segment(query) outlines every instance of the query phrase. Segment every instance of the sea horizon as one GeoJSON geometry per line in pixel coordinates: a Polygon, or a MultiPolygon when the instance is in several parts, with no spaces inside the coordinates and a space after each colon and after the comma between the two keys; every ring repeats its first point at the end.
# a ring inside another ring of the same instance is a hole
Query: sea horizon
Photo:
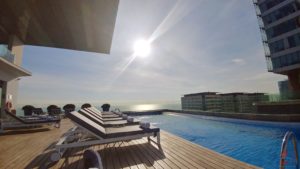
{"type": "MultiPolygon", "coordinates": [[[[145,111],[149,110],[166,109],[181,110],[181,104],[179,103],[160,103],[162,104],[156,103],[147,104],[137,104],[115,105],[111,105],[110,110],[113,110],[117,108],[121,110],[122,111],[145,111]]],[[[25,105],[18,105],[16,108],[17,115],[21,116],[24,115],[22,108],[25,105]]],[[[47,112],[47,106],[49,106],[50,105],[45,106],[45,105],[40,106],[42,107],[34,106],[37,108],[42,108],[44,112],[47,112]]],[[[103,104],[90,104],[101,110],[101,105],[103,104]]],[[[75,104],[76,108],[76,110],[79,110],[82,104],[75,104]]],[[[56,105],[62,108],[64,106],[61,104],[56,105]]]]}

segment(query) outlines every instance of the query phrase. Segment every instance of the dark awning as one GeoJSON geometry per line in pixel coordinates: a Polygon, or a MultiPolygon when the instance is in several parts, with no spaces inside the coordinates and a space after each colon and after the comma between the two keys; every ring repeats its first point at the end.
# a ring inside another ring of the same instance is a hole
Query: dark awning
{"type": "Polygon", "coordinates": [[[102,53],[110,53],[111,44],[114,30],[118,7],[119,0],[33,0],[0,0],[0,44],[2,43],[6,44],[9,40],[9,35],[16,35],[26,45],[31,45],[51,47],[61,48],[93,52],[102,53]]]}

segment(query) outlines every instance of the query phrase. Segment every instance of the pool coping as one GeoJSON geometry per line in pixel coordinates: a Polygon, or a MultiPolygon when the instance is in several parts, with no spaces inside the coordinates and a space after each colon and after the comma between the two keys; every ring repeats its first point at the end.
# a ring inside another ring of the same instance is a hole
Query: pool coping
{"type": "Polygon", "coordinates": [[[152,115],[160,115],[164,112],[170,112],[186,114],[198,115],[209,116],[219,117],[235,119],[252,120],[257,121],[261,121],[282,122],[300,122],[300,114],[268,114],[248,113],[240,113],[220,112],[199,111],[186,110],[182,110],[162,109],[157,109],[159,110],[138,111],[124,111],[124,113],[130,116],[152,115]]]}

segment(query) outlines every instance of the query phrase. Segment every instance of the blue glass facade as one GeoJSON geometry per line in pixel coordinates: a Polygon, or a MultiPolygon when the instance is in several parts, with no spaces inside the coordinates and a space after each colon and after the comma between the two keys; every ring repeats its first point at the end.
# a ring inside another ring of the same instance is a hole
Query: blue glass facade
{"type": "Polygon", "coordinates": [[[291,2],[293,3],[290,3],[278,9],[263,17],[262,18],[265,24],[270,24],[284,17],[296,12],[299,8],[299,4],[298,6],[295,2],[291,2]]]}
{"type": "Polygon", "coordinates": [[[273,68],[276,69],[282,68],[288,66],[294,65],[296,64],[300,64],[300,51],[296,51],[298,52],[295,52],[284,55],[274,58],[272,58],[273,68]]]}
{"type": "Polygon", "coordinates": [[[300,99],[300,0],[253,0],[254,5],[258,20],[258,23],[262,37],[263,44],[265,51],[265,55],[267,63],[268,71],[280,74],[287,75],[289,81],[279,83],[280,93],[284,98],[293,99],[300,99]],[[291,90],[288,94],[284,91],[286,87],[288,83],[291,90]]]}
{"type": "Polygon", "coordinates": [[[263,42],[268,45],[268,49],[270,54],[266,56],[272,64],[272,69],[268,71],[278,72],[278,68],[279,69],[290,66],[295,65],[300,63],[300,1],[296,0],[262,0],[258,2],[254,0],[254,5],[260,10],[257,13],[259,21],[262,20],[263,24],[259,26],[264,32],[266,36],[266,41],[263,37],[263,42]]]}
{"type": "Polygon", "coordinates": [[[287,40],[288,40],[289,48],[296,47],[296,46],[300,46],[300,33],[293,35],[288,37],[287,40]]]}
{"type": "Polygon", "coordinates": [[[285,49],[284,42],[284,40],[282,39],[280,40],[279,40],[269,44],[269,46],[271,54],[281,51],[285,49]]]}
{"type": "Polygon", "coordinates": [[[259,7],[262,13],[268,10],[281,3],[285,1],[286,0],[266,0],[266,1],[260,4],[259,7]]]}
{"type": "Polygon", "coordinates": [[[266,32],[268,39],[271,39],[280,35],[286,33],[295,29],[299,27],[298,17],[294,17],[296,18],[293,18],[280,24],[270,28],[266,30],[266,32]]]}

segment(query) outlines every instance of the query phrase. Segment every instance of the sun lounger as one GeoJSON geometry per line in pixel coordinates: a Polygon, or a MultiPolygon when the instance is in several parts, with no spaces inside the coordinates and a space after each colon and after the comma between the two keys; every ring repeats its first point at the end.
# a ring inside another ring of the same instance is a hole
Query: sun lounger
{"type": "Polygon", "coordinates": [[[89,108],[88,109],[97,113],[102,114],[100,115],[104,118],[116,118],[121,116],[111,112],[102,112],[94,107],[91,107],[89,108]]]}
{"type": "Polygon", "coordinates": [[[101,119],[103,119],[101,120],[105,122],[106,121],[117,121],[115,120],[119,121],[117,120],[123,120],[123,118],[121,117],[108,118],[104,118],[101,113],[102,112],[96,112],[91,109],[87,108],[83,109],[90,112],[90,113],[94,113],[93,114],[101,119]]]}
{"type": "Polygon", "coordinates": [[[66,150],[69,148],[81,147],[85,147],[95,145],[128,141],[136,139],[140,139],[147,136],[149,142],[153,141],[150,137],[152,136],[157,138],[156,142],[160,148],[160,129],[156,127],[151,126],[145,130],[138,125],[127,126],[114,128],[105,128],[89,119],[83,115],[75,111],[65,114],[76,126],[67,132],[58,142],[55,147],[56,151],[51,154],[51,161],[58,161],[66,150]]]}
{"type": "Polygon", "coordinates": [[[7,119],[3,120],[2,119],[1,125],[3,130],[6,129],[18,128],[31,127],[39,127],[45,125],[53,125],[58,128],[60,127],[60,119],[51,117],[49,116],[33,116],[19,117],[9,112],[5,111],[6,113],[7,119]]]}
{"type": "Polygon", "coordinates": [[[140,121],[136,120],[131,121],[126,119],[127,120],[122,120],[108,121],[104,121],[99,117],[90,112],[83,109],[82,109],[77,112],[83,115],[94,122],[104,127],[113,127],[129,125],[138,125],[140,121]]]}

